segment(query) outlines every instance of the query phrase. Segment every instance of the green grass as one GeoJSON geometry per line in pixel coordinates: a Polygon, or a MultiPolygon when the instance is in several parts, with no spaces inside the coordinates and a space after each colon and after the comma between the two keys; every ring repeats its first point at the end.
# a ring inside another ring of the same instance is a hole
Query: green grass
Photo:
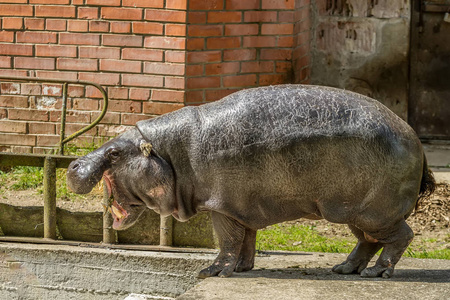
{"type": "MultiPolygon", "coordinates": [[[[323,236],[317,232],[313,226],[309,226],[283,223],[274,225],[258,231],[256,246],[258,251],[271,250],[298,251],[307,252],[350,253],[353,248],[356,244],[356,238],[350,238],[335,236],[331,238],[323,236]]],[[[429,249],[430,243],[436,243],[437,239],[421,239],[417,237],[409,247],[408,247],[403,256],[417,258],[440,259],[450,259],[450,249],[446,248],[442,249],[427,250],[427,245],[429,249]]],[[[450,240],[450,233],[445,240],[450,240]]]]}

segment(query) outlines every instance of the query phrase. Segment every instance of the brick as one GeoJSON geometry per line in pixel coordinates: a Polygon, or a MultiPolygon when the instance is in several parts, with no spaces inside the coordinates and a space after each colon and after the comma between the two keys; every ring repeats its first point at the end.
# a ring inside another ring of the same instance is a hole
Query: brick
{"type": "Polygon", "coordinates": [[[1,73],[3,77],[4,76],[21,77],[27,77],[29,74],[30,73],[26,70],[19,70],[3,69],[1,73]]]}
{"type": "Polygon", "coordinates": [[[68,20],[67,23],[67,29],[68,31],[79,32],[87,32],[88,30],[88,21],[86,20],[68,20]]]}
{"type": "Polygon", "coordinates": [[[142,60],[147,61],[162,61],[163,59],[163,53],[165,53],[161,50],[152,49],[130,48],[126,48],[122,50],[122,59],[142,60]]]}
{"type": "Polygon", "coordinates": [[[282,73],[291,72],[292,70],[292,64],[289,60],[288,62],[276,62],[276,72],[278,73],[282,73]]]}
{"type": "Polygon", "coordinates": [[[66,31],[67,27],[67,22],[66,20],[52,19],[46,19],[46,30],[51,31],[66,31]]]}
{"type": "Polygon", "coordinates": [[[69,85],[68,88],[68,96],[71,97],[84,97],[85,93],[85,87],[81,85],[69,85]]]}
{"type": "Polygon", "coordinates": [[[144,63],[144,73],[160,74],[167,75],[180,75],[178,76],[184,75],[185,70],[184,65],[185,64],[173,64],[165,63],[151,62],[148,62],[144,63]]]}
{"type": "Polygon", "coordinates": [[[150,75],[130,74],[123,74],[122,77],[122,84],[126,86],[130,86],[151,87],[163,87],[163,79],[165,79],[161,76],[150,75]]]}
{"type": "MultiPolygon", "coordinates": [[[[66,124],[65,131],[67,136],[78,131],[82,129],[87,125],[84,124],[66,124]]],[[[84,133],[83,133],[82,137],[92,136],[96,135],[98,131],[96,127],[95,127],[91,129],[84,133]]],[[[58,124],[56,126],[56,132],[60,133],[61,126],[62,125],[58,124]]]]}
{"type": "Polygon", "coordinates": [[[122,122],[120,122],[124,125],[135,125],[138,121],[150,119],[150,116],[143,114],[122,114],[122,122]]]}
{"type": "Polygon", "coordinates": [[[27,133],[27,123],[23,122],[16,122],[12,121],[0,120],[0,132],[22,133],[27,133]]]}
{"type": "Polygon", "coordinates": [[[76,80],[79,78],[77,78],[78,76],[76,72],[72,72],[48,71],[37,70],[36,73],[36,77],[37,77],[56,79],[76,80]]]}
{"type": "Polygon", "coordinates": [[[204,98],[204,91],[202,90],[198,91],[187,91],[186,94],[186,98],[185,102],[191,105],[195,103],[199,103],[203,102],[204,98]]]}
{"type": "Polygon", "coordinates": [[[33,16],[33,6],[26,4],[27,5],[17,4],[13,5],[9,4],[0,4],[0,15],[3,16],[15,16],[13,17],[22,16],[33,16]]]}
{"type": "Polygon", "coordinates": [[[208,102],[215,101],[223,98],[239,90],[237,89],[221,89],[217,90],[209,90],[205,91],[205,100],[208,102]]]}
{"type": "Polygon", "coordinates": [[[187,50],[205,50],[206,48],[206,42],[205,44],[206,39],[204,38],[188,38],[186,42],[186,46],[187,50]]]}
{"type": "Polygon", "coordinates": [[[225,7],[223,5],[223,0],[190,0],[188,9],[191,10],[221,10],[225,7]]]}
{"type": "Polygon", "coordinates": [[[281,1],[277,0],[262,0],[262,9],[294,9],[295,7],[295,0],[285,0],[281,1]]]}
{"type": "Polygon", "coordinates": [[[43,84],[42,87],[42,93],[43,95],[54,96],[61,96],[62,94],[62,85],[60,84],[43,84]]]}
{"type": "Polygon", "coordinates": [[[114,46],[135,47],[142,47],[143,42],[143,38],[142,36],[122,35],[115,35],[117,34],[107,35],[106,34],[102,36],[102,44],[106,46],[114,46]]]}
{"type": "Polygon", "coordinates": [[[294,19],[294,12],[292,11],[280,11],[278,17],[278,22],[281,23],[294,23],[295,21],[300,19],[294,19]]]}
{"type": "Polygon", "coordinates": [[[69,33],[63,32],[59,34],[59,38],[60,44],[64,44],[83,45],[100,45],[100,36],[99,34],[79,33],[69,33]]]}
{"type": "Polygon", "coordinates": [[[101,59],[100,62],[100,71],[109,71],[125,73],[131,72],[132,73],[140,73],[141,71],[141,65],[142,65],[140,61],[115,60],[111,60],[101,59]]]}
{"type": "Polygon", "coordinates": [[[111,23],[110,21],[111,32],[116,33],[131,33],[131,22],[121,21],[112,21],[111,23]]]}
{"type": "Polygon", "coordinates": [[[1,134],[0,137],[0,144],[3,145],[13,145],[30,146],[34,146],[36,142],[36,137],[34,136],[29,135],[25,134],[1,134]]]}
{"type": "Polygon", "coordinates": [[[205,37],[222,36],[223,34],[223,25],[189,25],[188,28],[187,33],[188,31],[188,36],[197,37],[205,37]]]}
{"type": "Polygon", "coordinates": [[[271,85],[288,83],[290,82],[289,77],[285,74],[261,74],[259,78],[259,85],[271,85]]]}
{"type": "Polygon", "coordinates": [[[177,102],[182,103],[184,100],[184,91],[164,90],[153,90],[151,99],[154,100],[158,101],[173,102],[177,102]]]}
{"type": "Polygon", "coordinates": [[[211,88],[216,88],[220,87],[220,77],[195,77],[191,78],[187,78],[187,88],[190,89],[211,88]]]}
{"type": "Polygon", "coordinates": [[[105,19],[120,20],[140,20],[142,19],[143,9],[141,8],[127,8],[119,7],[121,8],[111,7],[102,7],[101,10],[101,18],[105,19]]]}
{"type": "Polygon", "coordinates": [[[22,29],[23,27],[23,18],[13,17],[3,17],[2,20],[2,28],[5,29],[22,29]]]}
{"type": "Polygon", "coordinates": [[[0,68],[11,68],[11,57],[9,56],[0,56],[0,68]]]}
{"type": "Polygon", "coordinates": [[[28,0],[0,0],[0,3],[28,3],[28,0]]]}
{"type": "Polygon", "coordinates": [[[186,36],[186,25],[184,24],[166,24],[165,27],[165,35],[170,36],[186,36]]]}
{"type": "Polygon", "coordinates": [[[10,120],[23,120],[44,121],[48,121],[49,119],[49,112],[45,110],[27,109],[9,109],[8,112],[8,116],[10,120]]]}
{"type": "Polygon", "coordinates": [[[143,103],[135,101],[114,100],[110,100],[109,103],[108,107],[108,111],[117,112],[137,113],[141,113],[142,111],[141,104],[143,103]]]}
{"type": "Polygon", "coordinates": [[[48,123],[42,122],[34,122],[30,124],[29,129],[29,134],[54,134],[56,133],[55,128],[56,128],[55,124],[48,123]]]}
{"type": "Polygon", "coordinates": [[[149,48],[171,49],[185,49],[185,45],[186,41],[185,38],[177,37],[164,37],[154,36],[150,36],[145,38],[144,43],[144,47],[149,48]]]}
{"type": "Polygon", "coordinates": [[[293,24],[262,24],[261,31],[262,35],[282,35],[293,34],[293,24]]]}
{"type": "Polygon", "coordinates": [[[260,55],[260,59],[263,60],[291,60],[292,58],[292,50],[290,49],[262,49],[260,55]]]}
{"type": "Polygon", "coordinates": [[[188,23],[191,24],[202,24],[206,23],[207,12],[195,12],[189,11],[188,14],[188,23]]]}
{"type": "Polygon", "coordinates": [[[136,88],[130,88],[129,91],[129,98],[133,100],[148,100],[150,96],[150,89],[136,88]]]}
{"type": "MultiPolygon", "coordinates": [[[[26,108],[29,106],[28,101],[28,97],[24,96],[6,95],[0,95],[0,107],[7,107],[22,108],[26,108]]],[[[5,89],[3,87],[3,83],[2,85],[2,93],[5,93],[5,89]]]]}
{"type": "Polygon", "coordinates": [[[122,2],[122,6],[140,7],[145,8],[163,8],[164,6],[164,0],[123,0],[122,2]]]}
{"type": "Polygon", "coordinates": [[[174,111],[184,107],[184,105],[180,104],[167,103],[153,102],[146,102],[148,103],[143,103],[143,109],[144,113],[149,114],[160,115],[174,111]]]}
{"type": "Polygon", "coordinates": [[[99,16],[99,8],[97,7],[78,7],[78,18],[81,19],[97,19],[99,16]]]}
{"type": "Polygon", "coordinates": [[[136,34],[145,34],[162,35],[164,26],[160,23],[146,22],[133,22],[132,25],[132,32],[136,34]]]}
{"type": "Polygon", "coordinates": [[[172,22],[177,23],[185,23],[186,21],[186,13],[183,11],[168,10],[164,10],[146,9],[145,11],[145,15],[144,19],[150,21],[172,22]]]}
{"type": "Polygon", "coordinates": [[[97,71],[98,69],[97,64],[97,60],[93,59],[82,59],[62,58],[58,58],[57,61],[57,68],[61,70],[67,70],[88,71],[97,71]]]}
{"type": "Polygon", "coordinates": [[[278,39],[277,46],[280,48],[292,48],[294,44],[294,37],[292,36],[279,36],[278,39]]]}
{"type": "Polygon", "coordinates": [[[84,72],[79,74],[79,79],[82,80],[88,81],[95,82],[102,85],[118,85],[120,81],[120,74],[116,73],[84,73],[84,72]]]}
{"type": "Polygon", "coordinates": [[[239,73],[240,68],[240,64],[237,62],[224,62],[226,63],[209,64],[205,65],[205,75],[210,75],[229,74],[234,74],[239,73]]]}
{"type": "Polygon", "coordinates": [[[187,65],[186,68],[186,76],[197,76],[204,75],[204,64],[199,64],[197,65],[187,65]]]}
{"type": "Polygon", "coordinates": [[[16,153],[32,153],[33,147],[29,146],[12,146],[11,148],[11,152],[16,153]]]}
{"type": "MultiPolygon", "coordinates": [[[[103,98],[102,94],[101,93],[98,89],[93,86],[87,86],[85,92],[86,97],[89,98],[103,98]]],[[[95,81],[101,85],[100,80],[95,81]]]]}
{"type": "Polygon", "coordinates": [[[16,37],[16,41],[19,43],[37,43],[41,44],[56,43],[57,41],[57,34],[53,32],[37,32],[26,31],[22,32],[17,32],[16,37]]]}
{"type": "Polygon", "coordinates": [[[234,24],[230,25],[225,25],[225,35],[230,36],[234,36],[253,35],[257,35],[259,31],[259,27],[258,24],[234,24]]]}
{"type": "Polygon", "coordinates": [[[275,47],[276,45],[276,41],[277,41],[275,36],[244,36],[243,39],[243,47],[245,48],[258,47],[275,47]]]}
{"type": "Polygon", "coordinates": [[[260,0],[244,0],[246,1],[240,0],[227,0],[225,1],[226,9],[229,10],[255,10],[260,8],[260,0]]]}
{"type": "Polygon", "coordinates": [[[33,18],[25,18],[24,21],[24,26],[26,30],[44,30],[45,28],[45,19],[33,18]]]}
{"type": "Polygon", "coordinates": [[[89,23],[89,31],[92,32],[108,32],[110,23],[105,21],[90,20],[89,23]]]}
{"type": "Polygon", "coordinates": [[[14,64],[15,68],[22,69],[35,69],[54,70],[55,68],[55,59],[53,58],[47,58],[25,57],[16,57],[14,60],[14,64]]]}
{"type": "Polygon", "coordinates": [[[220,62],[221,60],[222,52],[220,51],[202,51],[200,52],[188,52],[187,57],[187,62],[190,63],[195,63],[214,62],[220,62]]]}
{"type": "Polygon", "coordinates": [[[120,6],[121,2],[121,0],[86,0],[86,5],[91,5],[108,6],[120,6]]]}
{"type": "Polygon", "coordinates": [[[254,62],[242,62],[241,65],[241,73],[272,73],[274,70],[274,62],[270,61],[258,61],[254,62]]]}
{"type": "MultiPolygon", "coordinates": [[[[21,85],[18,83],[16,83],[4,82],[0,84],[0,90],[2,94],[20,94],[21,89],[21,85]]],[[[1,105],[4,106],[6,105],[1,105]]]]}
{"type": "Polygon", "coordinates": [[[99,110],[99,101],[97,100],[89,99],[77,98],[72,100],[72,109],[74,110],[81,111],[85,110],[86,111],[99,110]]]}
{"type": "Polygon", "coordinates": [[[98,133],[101,137],[114,137],[124,132],[129,129],[131,129],[127,126],[121,125],[97,125],[98,133]]]}
{"type": "MultiPolygon", "coordinates": [[[[12,43],[14,40],[14,32],[12,31],[0,31],[0,42],[7,42],[12,43]]],[[[10,46],[8,45],[2,45],[0,48],[4,47],[5,46],[10,46]]]]}
{"type": "Polygon", "coordinates": [[[244,12],[244,22],[253,22],[257,23],[268,22],[276,22],[277,20],[277,12],[275,11],[248,11],[244,12]]]}
{"type": "Polygon", "coordinates": [[[242,12],[228,11],[221,11],[217,12],[211,11],[212,12],[208,12],[207,18],[207,22],[210,23],[237,23],[241,22],[242,18],[242,12]]]}
{"type": "MultiPolygon", "coordinates": [[[[104,117],[101,121],[100,124],[120,124],[121,114],[119,113],[111,112],[107,112],[104,117]]],[[[92,113],[92,119],[96,118],[98,115],[98,113],[92,113]]]]}
{"type": "Polygon", "coordinates": [[[79,48],[79,57],[82,58],[93,58],[112,59],[119,59],[120,57],[120,49],[111,47],[94,47],[82,46],[80,47],[79,48]]]}
{"type": "Polygon", "coordinates": [[[73,46],[51,45],[36,45],[35,48],[35,55],[37,56],[52,57],[76,57],[77,55],[77,47],[73,46]]]}
{"type": "MultiPolygon", "coordinates": [[[[87,112],[74,111],[68,110],[66,115],[66,119],[67,123],[90,123],[91,117],[90,119],[91,113],[87,112]]],[[[60,122],[61,117],[61,113],[58,111],[50,111],[50,121],[53,122],[60,122]]]]}
{"type": "Polygon", "coordinates": [[[70,4],[70,0],[29,0],[29,3],[32,4],[60,4],[58,5],[70,4]]]}
{"type": "Polygon", "coordinates": [[[124,99],[128,99],[128,95],[129,89],[120,87],[119,88],[115,87],[109,87],[108,90],[108,95],[109,99],[119,99],[123,100],[124,99]]]}
{"type": "Polygon", "coordinates": [[[238,49],[234,50],[224,50],[223,55],[224,62],[225,61],[242,61],[255,60],[256,58],[256,50],[254,49],[238,49]]]}
{"type": "Polygon", "coordinates": [[[207,41],[207,48],[210,49],[220,49],[239,48],[241,45],[241,38],[239,37],[222,37],[218,38],[208,38],[207,41]]]}
{"type": "Polygon", "coordinates": [[[250,74],[252,75],[243,75],[229,76],[223,77],[223,83],[224,87],[245,87],[252,86],[256,85],[257,81],[257,78],[255,74],[250,74]]]}
{"type": "Polygon", "coordinates": [[[60,143],[59,142],[60,139],[58,135],[38,135],[36,138],[36,145],[39,146],[56,146],[60,143]]]}
{"type": "Polygon", "coordinates": [[[166,4],[165,8],[169,9],[173,9],[184,10],[187,8],[187,0],[166,0],[166,4]]]}
{"type": "Polygon", "coordinates": [[[76,10],[75,6],[69,6],[37,5],[39,6],[35,6],[35,16],[38,17],[48,17],[67,18],[75,18],[76,14],[76,10]]]}
{"type": "Polygon", "coordinates": [[[0,108],[0,119],[8,118],[7,117],[7,110],[2,108],[0,108]]]}
{"type": "Polygon", "coordinates": [[[164,78],[164,86],[165,88],[174,89],[184,89],[185,87],[185,78],[183,77],[175,77],[171,76],[171,77],[168,76],[164,78]]]}
{"type": "Polygon", "coordinates": [[[165,52],[165,60],[166,62],[179,63],[184,63],[186,60],[186,52],[184,51],[168,50],[166,51],[165,52]]]}

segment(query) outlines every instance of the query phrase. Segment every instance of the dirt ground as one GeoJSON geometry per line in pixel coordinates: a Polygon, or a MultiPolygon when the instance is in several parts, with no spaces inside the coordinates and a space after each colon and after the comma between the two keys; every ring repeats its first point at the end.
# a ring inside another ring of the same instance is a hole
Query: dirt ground
{"type": "MultiPolygon", "coordinates": [[[[420,242],[428,251],[437,249],[450,248],[450,184],[439,184],[434,194],[427,198],[421,200],[417,209],[409,218],[407,222],[412,228],[416,235],[415,242],[420,242]]],[[[81,196],[75,194],[73,198],[57,199],[57,206],[72,211],[102,211],[102,186],[97,186],[90,194],[81,196]]],[[[25,206],[39,206],[43,205],[43,196],[38,194],[37,190],[13,191],[2,189],[0,191],[0,202],[9,204],[25,206]]],[[[309,225],[314,226],[316,231],[320,234],[331,237],[339,236],[346,237],[353,236],[346,225],[330,223],[324,220],[314,221],[301,219],[297,221],[292,221],[304,225],[309,225]]]]}

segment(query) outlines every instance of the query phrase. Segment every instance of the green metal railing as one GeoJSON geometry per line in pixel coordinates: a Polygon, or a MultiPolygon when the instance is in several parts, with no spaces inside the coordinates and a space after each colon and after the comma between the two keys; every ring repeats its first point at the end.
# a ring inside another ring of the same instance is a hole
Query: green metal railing
{"type": "MultiPolygon", "coordinates": [[[[64,145],[70,141],[91,129],[99,123],[107,112],[108,104],[108,97],[106,91],[98,84],[86,81],[49,79],[28,77],[12,77],[0,76],[0,81],[36,83],[52,83],[63,84],[62,97],[61,126],[59,147],[58,151],[59,155],[20,154],[16,153],[0,153],[0,166],[35,166],[44,168],[44,238],[51,239],[56,239],[56,168],[67,168],[72,161],[78,158],[75,156],[64,156],[64,145]],[[65,133],[68,93],[68,88],[69,84],[76,85],[93,86],[99,90],[103,98],[103,107],[101,113],[94,122],[65,138],[65,133]]],[[[105,241],[110,243],[112,238],[109,231],[106,234],[104,229],[104,237],[109,238],[105,241]]],[[[112,225],[112,219],[110,221],[112,225]]]]}

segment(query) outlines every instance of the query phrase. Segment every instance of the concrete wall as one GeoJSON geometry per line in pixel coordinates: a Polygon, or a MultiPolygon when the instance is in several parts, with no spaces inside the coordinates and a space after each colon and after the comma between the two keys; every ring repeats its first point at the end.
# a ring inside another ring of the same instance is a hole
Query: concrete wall
{"type": "Polygon", "coordinates": [[[93,249],[78,247],[17,244],[0,243],[0,299],[14,300],[19,299],[88,299],[106,299],[110,300],[119,299],[123,300],[130,294],[141,294],[143,299],[171,299],[183,293],[198,282],[196,276],[199,270],[211,263],[215,255],[211,254],[182,254],[162,252],[125,251],[101,249],[93,249]]]}
{"type": "Polygon", "coordinates": [[[338,87],[347,89],[367,95],[381,101],[402,118],[407,121],[408,101],[408,80],[410,25],[410,1],[398,0],[382,0],[378,1],[360,0],[334,0],[330,1],[322,0],[316,0],[312,2],[313,27],[311,83],[338,87]]]}

